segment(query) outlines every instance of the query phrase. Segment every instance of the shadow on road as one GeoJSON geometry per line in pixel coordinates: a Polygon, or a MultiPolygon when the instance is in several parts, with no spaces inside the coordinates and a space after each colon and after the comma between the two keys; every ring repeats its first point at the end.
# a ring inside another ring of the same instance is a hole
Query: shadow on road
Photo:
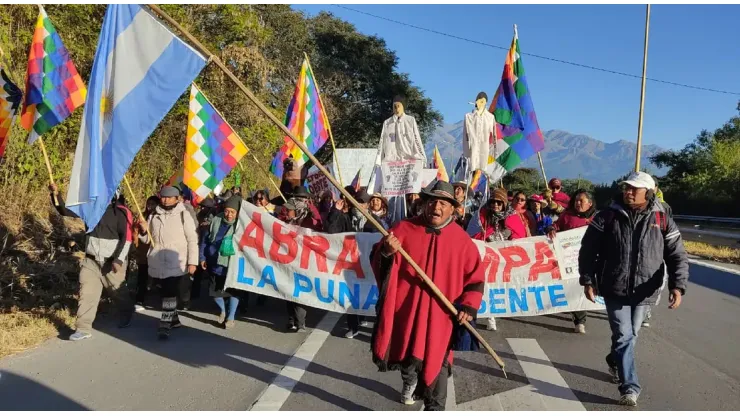
{"type": "Polygon", "coordinates": [[[740,297],[740,276],[730,273],[695,264],[690,264],[690,269],[689,282],[736,297],[740,297]]]}
{"type": "Polygon", "coordinates": [[[12,372],[2,371],[0,374],[0,411],[79,411],[90,410],[71,399],[42,384],[12,372]]]}

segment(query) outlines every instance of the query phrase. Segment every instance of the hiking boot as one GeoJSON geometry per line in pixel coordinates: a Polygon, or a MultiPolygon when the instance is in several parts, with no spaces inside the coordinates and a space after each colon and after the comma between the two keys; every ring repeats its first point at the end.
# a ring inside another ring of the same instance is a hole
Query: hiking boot
{"type": "Polygon", "coordinates": [[[170,332],[169,329],[163,327],[158,329],[158,339],[162,341],[164,341],[168,340],[170,336],[170,332]]]}
{"type": "Polygon", "coordinates": [[[583,324],[576,324],[574,330],[575,333],[584,334],[586,333],[585,325],[583,324]]]}
{"type": "Polygon", "coordinates": [[[637,405],[638,394],[633,392],[628,392],[628,393],[621,395],[619,402],[620,405],[625,406],[633,407],[637,405]]]}
{"type": "Polygon", "coordinates": [[[224,329],[230,329],[234,328],[235,324],[234,320],[226,320],[224,324],[224,329]]]}
{"type": "Polygon", "coordinates": [[[417,383],[410,384],[404,383],[402,393],[402,403],[406,405],[412,405],[415,403],[414,394],[415,388],[416,390],[417,383]]]}
{"type": "Polygon", "coordinates": [[[90,338],[93,336],[89,333],[80,331],[77,331],[71,335],[68,339],[71,341],[79,341],[90,338]]]}
{"type": "Polygon", "coordinates": [[[355,336],[359,335],[359,331],[355,331],[351,330],[345,334],[345,338],[349,339],[353,339],[355,336]]]}

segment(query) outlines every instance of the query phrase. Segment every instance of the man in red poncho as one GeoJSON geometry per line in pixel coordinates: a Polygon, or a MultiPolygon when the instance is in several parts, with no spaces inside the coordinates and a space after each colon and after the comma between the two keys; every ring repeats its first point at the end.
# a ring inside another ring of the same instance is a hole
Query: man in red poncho
{"type": "Polygon", "coordinates": [[[374,362],[380,371],[401,370],[403,382],[403,403],[411,405],[415,398],[423,398],[426,410],[444,410],[447,392],[447,379],[451,373],[452,356],[451,339],[456,322],[460,323],[474,319],[481,304],[484,282],[484,272],[477,247],[465,231],[453,221],[453,211],[459,203],[455,200],[452,185],[439,180],[432,189],[422,191],[423,213],[417,217],[401,221],[373,248],[372,265],[380,290],[380,296],[376,307],[377,319],[371,342],[374,362]],[[411,266],[398,252],[400,246],[408,253],[447,298],[456,305],[459,312],[456,318],[451,317],[444,307],[428,290],[411,266]]]}

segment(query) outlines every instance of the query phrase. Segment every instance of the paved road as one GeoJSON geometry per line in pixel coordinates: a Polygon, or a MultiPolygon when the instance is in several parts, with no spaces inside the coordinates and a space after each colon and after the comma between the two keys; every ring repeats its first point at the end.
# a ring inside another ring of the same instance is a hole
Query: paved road
{"type": "MultiPolygon", "coordinates": [[[[284,305],[272,299],[260,310],[253,305],[233,330],[227,332],[212,325],[216,306],[207,301],[200,305],[203,311],[187,313],[182,319],[186,327],[176,331],[169,343],[157,342],[155,335],[157,316],[153,310],[137,315],[132,327],[120,331],[108,316],[99,318],[93,338],[76,344],[56,338],[31,351],[0,360],[0,410],[247,410],[420,410],[421,403],[410,407],[399,404],[401,383],[399,373],[378,373],[369,356],[369,327],[355,340],[340,338],[346,329],[339,315],[311,312],[309,325],[317,329],[305,334],[283,333],[284,305]]],[[[481,353],[457,354],[447,408],[465,410],[616,410],[617,390],[605,371],[604,359],[610,335],[603,312],[590,313],[586,335],[574,334],[568,315],[499,319],[499,332],[482,332],[506,363],[509,379],[504,379],[491,358],[481,353]]],[[[665,304],[654,309],[653,327],[641,330],[636,360],[643,389],[639,410],[740,410],[740,276],[692,263],[690,289],[680,310],[670,312],[665,304]]]]}

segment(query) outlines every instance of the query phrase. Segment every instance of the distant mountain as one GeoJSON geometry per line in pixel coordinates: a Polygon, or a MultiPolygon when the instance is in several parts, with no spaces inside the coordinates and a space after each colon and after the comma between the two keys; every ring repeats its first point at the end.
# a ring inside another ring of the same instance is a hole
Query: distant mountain
{"type": "MultiPolygon", "coordinates": [[[[588,136],[574,134],[559,130],[544,131],[545,148],[542,152],[543,162],[547,177],[577,178],[579,174],[584,178],[596,183],[610,183],[633,169],[636,144],[625,140],[621,140],[613,143],[606,143],[588,136]]],[[[446,124],[436,130],[426,143],[426,151],[430,160],[436,143],[450,174],[462,151],[462,139],[463,121],[453,124],[446,124]]],[[[665,150],[656,145],[643,145],[641,166],[658,175],[664,175],[667,169],[659,169],[648,161],[650,156],[665,150]]],[[[534,156],[524,162],[521,166],[539,168],[538,159],[534,156]]]]}

